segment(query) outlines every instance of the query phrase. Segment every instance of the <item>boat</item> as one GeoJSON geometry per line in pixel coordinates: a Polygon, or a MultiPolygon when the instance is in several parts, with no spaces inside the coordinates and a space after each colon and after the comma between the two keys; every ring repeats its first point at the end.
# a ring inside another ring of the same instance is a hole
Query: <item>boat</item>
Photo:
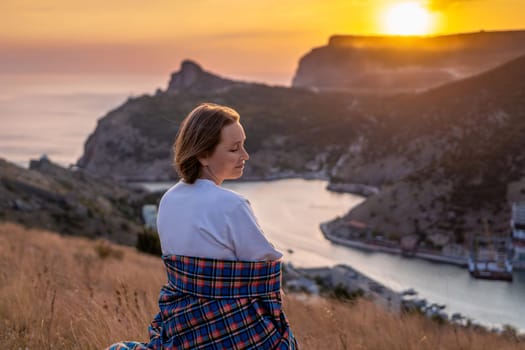
{"type": "Polygon", "coordinates": [[[512,246],[510,237],[491,237],[477,235],[473,240],[471,251],[468,261],[468,268],[471,275],[476,278],[498,280],[513,281],[512,246]]]}

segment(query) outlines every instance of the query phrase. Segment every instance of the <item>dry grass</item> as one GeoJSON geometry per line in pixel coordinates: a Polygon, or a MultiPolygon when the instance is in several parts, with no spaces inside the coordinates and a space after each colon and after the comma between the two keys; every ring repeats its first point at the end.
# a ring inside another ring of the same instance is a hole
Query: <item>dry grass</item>
{"type": "Polygon", "coordinates": [[[12,224],[2,224],[0,228],[0,320],[1,324],[0,343],[4,349],[41,349],[70,349],[74,348],[89,349],[102,349],[111,343],[124,338],[147,339],[147,326],[155,312],[158,292],[165,279],[161,260],[136,253],[134,248],[112,246],[108,243],[95,242],[84,239],[60,236],[56,234],[37,230],[28,231],[12,224]]]}
{"type": "MultiPolygon", "coordinates": [[[[95,242],[77,238],[63,237],[53,233],[36,230],[27,230],[13,224],[0,224],[0,342],[2,349],[101,349],[118,340],[147,340],[147,326],[156,312],[158,291],[166,279],[161,259],[140,254],[131,248],[115,246],[106,242],[95,242]]],[[[510,336],[504,337],[485,332],[440,325],[416,315],[398,316],[390,314],[366,301],[352,305],[316,298],[300,298],[295,295],[287,295],[284,306],[293,328],[303,349],[462,349],[525,349],[525,344],[510,336]]]]}
{"type": "Polygon", "coordinates": [[[397,350],[434,350],[455,349],[460,350],[499,349],[525,349],[525,342],[519,340],[513,336],[500,336],[481,330],[466,329],[450,325],[441,325],[420,315],[408,315],[400,316],[390,313],[368,301],[363,300],[355,305],[344,304],[336,301],[316,298],[307,302],[300,301],[295,298],[289,298],[285,306],[295,332],[305,349],[357,349],[378,350],[382,349],[397,350]]]}

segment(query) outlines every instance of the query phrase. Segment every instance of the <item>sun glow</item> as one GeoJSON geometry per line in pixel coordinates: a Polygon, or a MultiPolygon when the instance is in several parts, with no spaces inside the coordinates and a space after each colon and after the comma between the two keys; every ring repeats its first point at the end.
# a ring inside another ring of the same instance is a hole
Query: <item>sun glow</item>
{"type": "Polygon", "coordinates": [[[427,34],[431,31],[432,21],[432,17],[429,11],[423,7],[417,2],[405,2],[393,5],[386,10],[384,15],[383,22],[384,31],[389,34],[396,35],[423,35],[427,34]]]}

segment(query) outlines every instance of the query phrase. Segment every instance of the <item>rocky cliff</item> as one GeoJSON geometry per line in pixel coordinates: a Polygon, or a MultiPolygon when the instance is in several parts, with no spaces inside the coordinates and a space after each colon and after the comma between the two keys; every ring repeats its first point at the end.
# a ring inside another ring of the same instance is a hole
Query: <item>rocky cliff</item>
{"type": "Polygon", "coordinates": [[[293,86],[332,90],[339,89],[362,93],[390,93],[420,91],[480,73],[517,57],[525,54],[525,31],[510,31],[506,32],[483,32],[430,37],[360,36],[334,36],[330,38],[328,45],[314,49],[302,57],[293,80],[293,86]]]}
{"type": "Polygon", "coordinates": [[[368,122],[361,112],[353,108],[354,100],[346,94],[319,94],[303,89],[294,89],[233,81],[213,76],[192,64],[183,63],[180,70],[175,73],[167,89],[152,96],[145,95],[129,100],[100,119],[96,129],[86,142],[84,153],[77,165],[92,174],[131,181],[136,180],[156,181],[173,179],[177,177],[172,167],[171,147],[181,121],[197,104],[206,101],[229,105],[238,111],[247,133],[247,145],[251,158],[245,169],[245,179],[266,179],[291,176],[307,176],[328,178],[329,171],[337,160],[341,152],[368,122]]]}
{"type": "Polygon", "coordinates": [[[247,83],[226,79],[203,70],[202,67],[195,62],[190,60],[186,60],[181,63],[180,71],[173,73],[165,93],[171,94],[175,94],[182,91],[190,91],[199,93],[203,90],[208,91],[225,91],[232,87],[239,87],[247,85],[247,83]]]}

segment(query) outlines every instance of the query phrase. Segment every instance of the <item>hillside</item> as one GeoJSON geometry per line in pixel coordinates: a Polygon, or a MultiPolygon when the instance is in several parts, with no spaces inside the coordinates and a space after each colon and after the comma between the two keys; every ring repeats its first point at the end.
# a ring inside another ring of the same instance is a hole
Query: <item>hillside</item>
{"type": "Polygon", "coordinates": [[[135,245],[138,234],[143,232],[143,226],[140,220],[142,203],[147,198],[144,192],[112,181],[93,177],[78,169],[65,169],[44,158],[30,163],[30,168],[26,169],[0,159],[0,221],[8,221],[20,223],[29,227],[43,228],[70,235],[80,234],[92,238],[105,238],[122,244],[135,245]]]}
{"type": "Polygon", "coordinates": [[[420,91],[478,74],[525,54],[525,31],[510,31],[492,32],[480,31],[482,32],[434,36],[415,37],[391,36],[372,36],[336,35],[331,37],[327,45],[313,49],[301,58],[293,82],[294,87],[306,87],[324,90],[344,90],[358,93],[387,94],[420,91]]]}
{"type": "MultiPolygon", "coordinates": [[[[119,246],[105,242],[62,236],[46,231],[25,229],[15,224],[0,224],[0,322],[2,326],[0,341],[4,349],[44,348],[53,349],[101,349],[114,342],[125,339],[146,341],[147,337],[147,326],[157,310],[158,291],[165,281],[164,266],[159,258],[138,253],[132,248],[119,246]]],[[[415,314],[398,315],[390,314],[365,300],[352,304],[288,294],[284,300],[284,308],[302,349],[386,349],[429,350],[433,349],[464,350],[492,349],[509,350],[525,349],[525,343],[510,330],[501,336],[479,329],[440,324],[415,314]]]]}
{"type": "Polygon", "coordinates": [[[333,171],[334,178],[351,179],[364,182],[377,180],[377,174],[389,174],[390,178],[383,190],[350,212],[342,221],[355,220],[364,222],[395,240],[419,230],[431,235],[444,235],[447,242],[468,243],[469,234],[484,232],[484,222],[487,221],[492,232],[496,234],[507,235],[509,231],[510,203],[525,200],[525,155],[522,151],[525,147],[525,69],[525,57],[520,57],[489,72],[419,94],[387,99],[381,106],[373,105],[369,109],[382,116],[382,124],[375,134],[391,134],[390,142],[372,142],[360,152],[354,152],[338,163],[338,168],[333,171]],[[402,168],[408,173],[395,176],[395,171],[402,168]]]}
{"type": "Polygon", "coordinates": [[[245,170],[244,179],[270,179],[297,176],[329,179],[332,184],[356,183],[381,187],[383,191],[364,202],[342,219],[362,221],[374,231],[397,240],[418,230],[441,238],[428,243],[442,242],[433,248],[442,249],[447,243],[468,245],[470,235],[483,232],[485,220],[496,235],[507,235],[511,202],[525,200],[525,159],[523,155],[525,123],[525,55],[482,74],[423,92],[390,96],[359,96],[341,92],[316,92],[299,88],[286,88],[238,82],[215,76],[192,63],[183,62],[180,71],[172,75],[171,87],[154,95],[131,99],[102,118],[94,132],[86,142],[84,155],[78,162],[79,166],[89,173],[109,178],[158,181],[174,178],[170,150],[178,126],[184,116],[199,102],[208,101],[231,105],[239,111],[247,133],[247,145],[251,158],[245,170]]]}
{"type": "Polygon", "coordinates": [[[291,176],[314,176],[327,178],[329,171],[348,142],[368,123],[360,112],[351,110],[353,101],[347,94],[319,94],[303,89],[295,89],[237,82],[216,76],[212,79],[209,73],[194,64],[183,62],[180,71],[174,74],[167,89],[152,96],[146,95],[131,99],[99,120],[97,127],[86,142],[84,154],[78,162],[78,166],[95,175],[119,179],[156,181],[172,179],[177,176],[171,166],[171,147],[181,121],[197,104],[207,101],[231,106],[239,112],[247,134],[246,144],[251,157],[245,168],[245,179],[264,179],[291,176]],[[215,83],[208,87],[210,80],[215,83]]]}

